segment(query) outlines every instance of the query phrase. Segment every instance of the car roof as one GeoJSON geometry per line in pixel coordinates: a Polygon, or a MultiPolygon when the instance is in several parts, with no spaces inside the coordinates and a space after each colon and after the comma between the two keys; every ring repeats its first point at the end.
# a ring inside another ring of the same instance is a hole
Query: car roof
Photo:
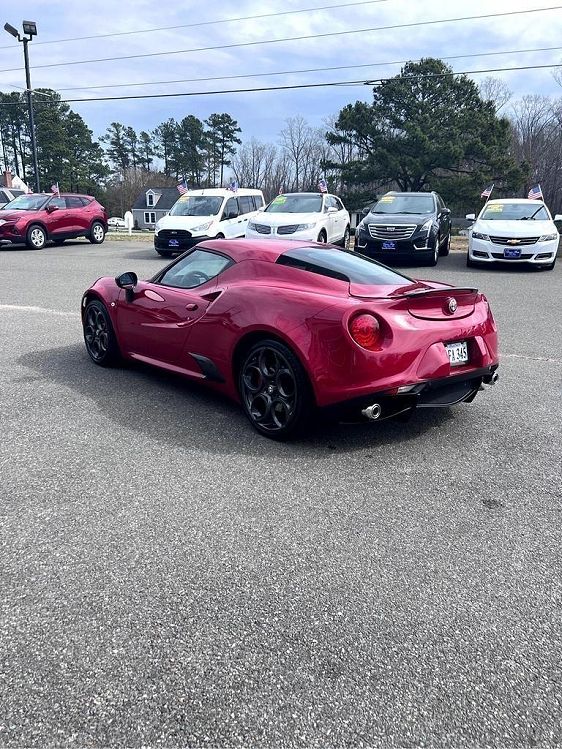
{"type": "Polygon", "coordinates": [[[437,193],[434,191],[426,192],[428,191],[418,191],[414,192],[404,191],[389,191],[380,197],[384,197],[384,195],[403,195],[426,196],[432,196],[437,193]]]}
{"type": "Polygon", "coordinates": [[[27,193],[32,196],[51,197],[82,197],[84,198],[95,199],[93,196],[85,194],[79,193],[60,192],[58,196],[54,193],[50,192],[42,192],[40,193],[27,193]]]}
{"type": "Polygon", "coordinates": [[[486,203],[491,204],[531,204],[538,205],[544,203],[544,201],[540,200],[524,198],[505,198],[503,199],[498,199],[490,200],[486,203]]]}
{"type": "Polygon", "coordinates": [[[224,188],[202,188],[200,189],[189,190],[184,193],[184,195],[205,196],[235,196],[239,194],[251,194],[262,195],[262,190],[251,188],[239,188],[235,191],[224,188]]]}

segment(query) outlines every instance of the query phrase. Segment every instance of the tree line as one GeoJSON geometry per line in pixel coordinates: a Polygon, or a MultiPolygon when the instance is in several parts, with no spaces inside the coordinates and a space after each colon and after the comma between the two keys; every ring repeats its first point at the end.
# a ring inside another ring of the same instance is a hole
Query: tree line
{"type": "MultiPolygon", "coordinates": [[[[274,144],[253,138],[242,143],[240,124],[227,113],[214,113],[204,120],[189,114],[180,120],[168,119],[149,132],[115,121],[97,141],[82,117],[71,110],[56,91],[42,88],[33,92],[39,167],[43,189],[57,181],[62,189],[93,194],[105,202],[111,213],[124,212],[147,186],[174,186],[184,179],[190,187],[220,186],[235,178],[240,185],[262,189],[268,200],[280,191],[315,190],[321,177],[353,208],[361,206],[388,189],[413,190],[437,189],[456,214],[474,209],[483,185],[495,182],[494,196],[525,196],[530,185],[540,181],[547,202],[553,211],[562,211],[562,100],[532,94],[517,100],[500,80],[488,77],[479,86],[467,76],[454,76],[450,67],[436,58],[406,64],[399,74],[374,87],[372,101],[351,103],[325,121],[323,128],[313,127],[300,115],[287,118],[274,144]]],[[[0,93],[0,160],[27,183],[33,183],[27,112],[23,93],[0,93]]]]}

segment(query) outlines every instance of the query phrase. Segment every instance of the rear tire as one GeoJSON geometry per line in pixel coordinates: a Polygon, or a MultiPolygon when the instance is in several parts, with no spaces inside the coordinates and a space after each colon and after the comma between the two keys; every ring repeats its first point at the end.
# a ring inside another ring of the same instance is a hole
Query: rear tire
{"type": "Polygon", "coordinates": [[[26,236],[26,244],[29,249],[40,250],[45,247],[47,240],[47,235],[45,229],[38,225],[33,225],[29,227],[26,236]]]}
{"type": "Polygon", "coordinates": [[[105,229],[102,223],[98,221],[94,221],[91,227],[87,239],[93,244],[100,244],[104,242],[105,236],[105,229]]]}
{"type": "Polygon", "coordinates": [[[238,388],[243,409],[252,426],[262,435],[277,440],[285,440],[299,433],[308,425],[313,406],[312,390],[306,373],[300,361],[289,347],[273,339],[263,339],[255,344],[244,354],[238,376],[238,388]]]}
{"type": "Polygon", "coordinates": [[[119,364],[121,360],[121,355],[110,317],[104,304],[97,300],[92,300],[86,307],[83,317],[83,330],[86,349],[92,361],[99,366],[110,367],[119,364]]]}

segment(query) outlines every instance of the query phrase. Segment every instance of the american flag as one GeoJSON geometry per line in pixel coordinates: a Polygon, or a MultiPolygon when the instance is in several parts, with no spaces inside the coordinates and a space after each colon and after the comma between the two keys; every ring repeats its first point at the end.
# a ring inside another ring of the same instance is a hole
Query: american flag
{"type": "Polygon", "coordinates": [[[186,193],[188,191],[188,187],[185,178],[182,183],[178,184],[177,187],[178,192],[182,195],[186,193]]]}
{"type": "Polygon", "coordinates": [[[233,192],[237,192],[238,188],[238,183],[236,180],[232,180],[229,184],[227,189],[233,192]]]}
{"type": "Polygon", "coordinates": [[[543,200],[543,196],[540,184],[535,184],[537,185],[532,186],[528,193],[528,199],[530,199],[543,200]]]}
{"type": "Polygon", "coordinates": [[[318,184],[318,187],[321,193],[327,193],[328,191],[328,187],[325,178],[321,178],[318,184]]]}
{"type": "Polygon", "coordinates": [[[58,197],[60,197],[60,192],[58,182],[51,186],[51,192],[58,197]]]}
{"type": "Polygon", "coordinates": [[[489,198],[492,192],[494,187],[494,183],[492,183],[487,186],[482,192],[480,196],[482,198],[489,198]]]}

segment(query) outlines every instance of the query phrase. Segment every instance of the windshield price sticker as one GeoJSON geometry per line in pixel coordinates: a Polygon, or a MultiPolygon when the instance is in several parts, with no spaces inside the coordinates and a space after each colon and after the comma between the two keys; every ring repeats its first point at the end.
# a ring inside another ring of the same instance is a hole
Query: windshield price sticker
{"type": "Polygon", "coordinates": [[[494,213],[496,212],[501,213],[503,210],[503,205],[501,204],[491,204],[493,205],[488,205],[487,210],[487,212],[494,213]]]}
{"type": "Polygon", "coordinates": [[[394,196],[383,196],[380,200],[381,203],[390,203],[394,202],[395,198],[394,196]]]}
{"type": "Polygon", "coordinates": [[[286,197],[284,196],[276,196],[278,197],[274,198],[272,202],[276,205],[283,204],[286,202],[286,197]]]}

